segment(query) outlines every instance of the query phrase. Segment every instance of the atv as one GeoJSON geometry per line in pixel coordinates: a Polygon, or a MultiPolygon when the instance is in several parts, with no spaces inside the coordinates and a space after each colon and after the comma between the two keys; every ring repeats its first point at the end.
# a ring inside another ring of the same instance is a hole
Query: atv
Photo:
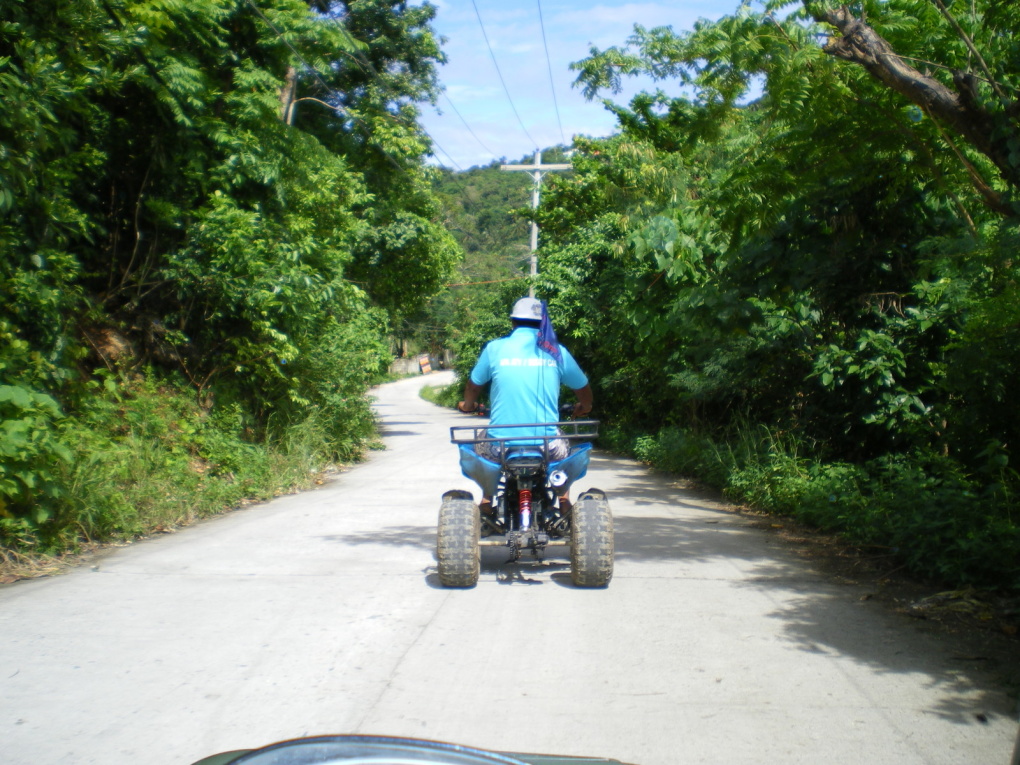
{"type": "Polygon", "coordinates": [[[501,546],[509,548],[509,562],[516,562],[526,553],[539,561],[550,548],[569,547],[571,578],[576,587],[606,587],[613,574],[614,535],[612,515],[605,493],[593,488],[581,493],[573,504],[561,500],[572,483],[586,475],[593,440],[598,434],[598,420],[577,420],[552,423],[532,423],[497,426],[498,437],[489,436],[489,430],[463,426],[451,427],[451,442],[459,447],[462,473],[476,482],[491,503],[476,504],[470,491],[452,490],[443,494],[438,526],[437,553],[439,580],[445,587],[472,587],[478,582],[481,546],[501,546]],[[550,459],[550,443],[560,439],[570,442],[570,454],[561,460],[550,459]]]}

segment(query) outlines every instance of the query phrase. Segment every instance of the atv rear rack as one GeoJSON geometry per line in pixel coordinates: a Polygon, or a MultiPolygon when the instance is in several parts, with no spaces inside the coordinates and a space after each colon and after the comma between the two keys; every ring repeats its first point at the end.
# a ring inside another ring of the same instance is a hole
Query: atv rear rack
{"type": "Polygon", "coordinates": [[[483,443],[499,443],[503,448],[510,447],[545,446],[552,440],[590,440],[598,437],[599,420],[569,420],[571,421],[490,425],[485,427],[473,426],[455,426],[450,428],[452,444],[467,445],[483,443]],[[477,435],[481,433],[487,433],[490,428],[503,431],[517,429],[521,431],[521,435],[501,438],[477,435]],[[559,432],[549,435],[535,435],[525,432],[525,429],[545,428],[554,426],[559,432]],[[470,437],[460,434],[465,431],[469,433],[470,437]]]}

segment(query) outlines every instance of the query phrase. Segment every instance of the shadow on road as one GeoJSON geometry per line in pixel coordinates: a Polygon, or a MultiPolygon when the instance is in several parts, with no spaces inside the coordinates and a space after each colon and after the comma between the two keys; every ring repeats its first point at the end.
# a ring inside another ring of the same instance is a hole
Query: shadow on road
{"type": "Polygon", "coordinates": [[[804,652],[825,653],[868,665],[878,674],[925,675],[933,691],[929,713],[962,725],[980,725],[998,717],[1013,717],[1013,703],[1003,691],[975,690],[1001,687],[1004,677],[1012,686],[1020,682],[1015,661],[1003,660],[1010,648],[1002,649],[1000,640],[987,639],[1000,647],[984,653],[972,640],[948,634],[935,634],[910,617],[876,603],[866,585],[836,580],[810,559],[798,557],[783,540],[760,529],[758,524],[723,504],[669,482],[668,476],[653,473],[640,465],[598,457],[592,465],[610,471],[615,479],[609,494],[629,506],[630,513],[615,517],[617,565],[630,561],[643,564],[674,561],[693,564],[716,562],[731,564],[735,570],[721,575],[735,587],[759,589],[772,595],[777,607],[765,616],[780,622],[783,638],[804,652]]]}
{"type": "MultiPolygon", "coordinates": [[[[548,555],[539,562],[527,555],[516,564],[509,561],[508,548],[493,546],[481,548],[481,575],[494,575],[500,584],[545,584],[547,576],[570,569],[565,548],[557,548],[558,555],[548,555]]],[[[327,541],[351,545],[382,545],[390,547],[427,550],[435,562],[436,526],[393,526],[384,529],[346,534],[325,535],[319,538],[327,541]]],[[[430,587],[441,589],[434,565],[425,568],[426,582],[430,587]]]]}
{"type": "Polygon", "coordinates": [[[380,529],[347,534],[336,534],[321,536],[323,540],[353,545],[379,545],[434,550],[436,542],[436,526],[386,526],[380,529]]]}
{"type": "MultiPolygon", "coordinates": [[[[1014,713],[1006,692],[982,689],[1001,687],[998,658],[978,654],[948,636],[925,633],[913,619],[877,604],[862,585],[838,581],[815,566],[813,560],[800,558],[779,538],[767,533],[746,517],[630,463],[612,466],[614,484],[609,490],[610,503],[620,505],[615,524],[617,579],[668,576],[675,581],[675,599],[690,598],[693,608],[698,602],[700,586],[751,588],[764,592],[776,606],[763,616],[779,623],[781,638],[798,650],[867,665],[879,674],[924,675],[932,690],[929,713],[961,725],[976,725],[1014,713]],[[654,563],[681,563],[681,568],[655,569],[654,563]]],[[[540,563],[526,557],[518,564],[509,563],[505,547],[482,548],[482,575],[507,585],[555,585],[571,588],[567,548],[557,548],[540,563]]],[[[355,545],[373,544],[427,550],[434,561],[435,525],[400,526],[323,538],[355,545]]],[[[426,586],[441,589],[433,564],[422,569],[426,586]]]]}
{"type": "MultiPolygon", "coordinates": [[[[867,607],[856,592],[846,592],[831,584],[774,580],[760,586],[796,593],[766,616],[780,622],[786,639],[806,653],[824,653],[869,666],[876,674],[925,675],[933,703],[925,712],[960,725],[984,724],[997,717],[1013,717],[1013,705],[1005,693],[985,690],[997,686],[992,657],[972,655],[964,648],[954,649],[952,639],[913,631],[913,625],[905,623],[906,617],[885,613],[867,607]],[[857,618],[847,617],[851,598],[861,610],[857,618]]],[[[882,699],[875,698],[876,707],[882,705],[882,699]]]]}

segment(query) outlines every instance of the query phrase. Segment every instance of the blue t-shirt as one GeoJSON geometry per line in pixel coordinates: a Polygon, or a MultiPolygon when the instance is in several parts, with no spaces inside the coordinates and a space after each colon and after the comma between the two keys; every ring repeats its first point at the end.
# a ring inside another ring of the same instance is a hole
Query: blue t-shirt
{"type": "MultiPolygon", "coordinates": [[[[470,375],[471,381],[480,386],[490,382],[491,425],[554,422],[559,421],[559,394],[561,383],[574,390],[581,389],[589,383],[587,378],[567,349],[560,344],[561,358],[559,362],[537,346],[538,330],[530,327],[518,327],[509,336],[492,341],[486,345],[470,375]]],[[[507,438],[531,435],[553,435],[556,429],[550,427],[534,429],[509,429],[489,428],[489,435],[494,438],[507,438]]]]}

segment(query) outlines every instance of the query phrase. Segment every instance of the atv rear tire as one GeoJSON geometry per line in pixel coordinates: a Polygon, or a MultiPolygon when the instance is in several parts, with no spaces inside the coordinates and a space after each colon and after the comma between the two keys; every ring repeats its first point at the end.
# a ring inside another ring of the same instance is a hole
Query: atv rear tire
{"type": "Polygon", "coordinates": [[[478,508],[471,499],[459,496],[467,492],[449,492],[444,496],[439,515],[437,542],[438,573],[441,584],[447,587],[472,587],[477,583],[480,569],[480,520],[478,508]]]}
{"type": "Polygon", "coordinates": [[[580,496],[572,508],[571,519],[571,578],[576,587],[606,587],[613,576],[614,535],[612,514],[604,493],[592,488],[580,496]]]}

